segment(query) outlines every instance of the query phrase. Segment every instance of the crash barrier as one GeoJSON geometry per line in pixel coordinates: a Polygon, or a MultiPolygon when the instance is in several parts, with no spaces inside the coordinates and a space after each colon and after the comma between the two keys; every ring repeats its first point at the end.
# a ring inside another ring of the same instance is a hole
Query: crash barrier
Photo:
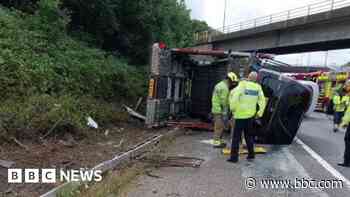
{"type": "Polygon", "coordinates": [[[210,42],[211,37],[240,31],[254,28],[279,22],[286,21],[302,17],[307,17],[315,14],[327,12],[331,12],[335,10],[350,6],[350,0],[328,0],[320,2],[297,8],[282,12],[276,13],[269,15],[253,19],[230,25],[225,26],[211,30],[196,33],[194,36],[197,42],[201,43],[210,42]]]}
{"type": "MultiPolygon", "coordinates": [[[[173,129],[165,134],[152,137],[139,144],[138,144],[133,147],[128,151],[117,155],[110,160],[105,161],[99,164],[92,168],[92,170],[101,170],[103,173],[109,170],[115,169],[136,159],[140,158],[144,155],[159,147],[160,141],[166,138],[176,137],[182,133],[182,131],[178,129],[173,129]]],[[[78,189],[84,182],[67,182],[56,187],[44,194],[39,197],[53,197],[60,196],[64,193],[70,193],[78,189]]]]}

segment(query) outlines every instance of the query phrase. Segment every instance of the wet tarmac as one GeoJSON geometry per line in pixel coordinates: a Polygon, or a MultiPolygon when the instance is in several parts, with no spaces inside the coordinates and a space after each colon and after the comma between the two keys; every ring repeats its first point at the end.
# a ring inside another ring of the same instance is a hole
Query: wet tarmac
{"type": "MultiPolygon", "coordinates": [[[[173,156],[185,156],[198,157],[204,159],[205,161],[200,168],[187,168],[171,167],[161,168],[152,172],[157,178],[145,175],[140,177],[133,182],[134,186],[129,192],[128,197],[228,197],[239,196],[246,197],[255,196],[259,197],[282,196],[295,197],[310,196],[331,197],[336,196],[343,197],[349,195],[348,185],[340,179],[342,185],[337,185],[337,188],[329,188],[325,189],[321,183],[318,188],[314,185],[323,181],[335,183],[339,183],[339,177],[334,177],[334,172],[326,167],[328,166],[314,158],[303,146],[296,142],[288,146],[269,146],[267,154],[257,155],[256,159],[252,162],[247,161],[244,154],[240,157],[240,161],[236,164],[226,162],[227,156],[223,155],[220,149],[213,149],[211,145],[202,142],[211,138],[212,133],[208,132],[195,132],[191,135],[187,135],[179,137],[171,148],[169,154],[173,156]],[[309,182],[309,186],[314,186],[311,188],[303,188],[302,181],[309,182]]],[[[309,118],[305,119],[298,133],[298,138],[314,151],[318,155],[332,168],[346,179],[350,179],[350,169],[338,167],[336,163],[341,160],[343,152],[343,143],[344,132],[333,133],[331,121],[323,114],[315,113],[309,118]]]]}

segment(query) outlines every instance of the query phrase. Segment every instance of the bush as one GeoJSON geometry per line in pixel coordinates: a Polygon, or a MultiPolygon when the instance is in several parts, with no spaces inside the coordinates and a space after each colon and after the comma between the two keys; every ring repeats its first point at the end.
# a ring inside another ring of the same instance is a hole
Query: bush
{"type": "Polygon", "coordinates": [[[69,20],[63,12],[58,11],[58,5],[56,1],[48,0],[41,0],[39,4],[39,10],[33,15],[14,10],[10,10],[0,7],[0,49],[0,90],[1,94],[0,101],[0,134],[3,139],[14,137],[20,138],[29,137],[34,139],[38,136],[42,136],[51,131],[56,134],[63,132],[78,132],[83,134],[86,129],[86,117],[90,116],[102,125],[125,120],[125,114],[115,109],[111,103],[120,103],[124,101],[135,102],[138,97],[146,94],[146,72],[143,66],[129,66],[125,60],[116,57],[100,49],[90,47],[87,43],[73,39],[66,34],[65,26],[69,20]]]}
{"type": "MultiPolygon", "coordinates": [[[[50,13],[49,11],[39,12],[40,14],[30,15],[17,11],[10,11],[0,8],[0,25],[4,26],[0,30],[0,46],[2,49],[0,52],[0,91],[5,94],[0,99],[5,99],[39,94],[58,95],[69,94],[81,96],[91,96],[108,100],[117,100],[123,98],[134,98],[145,93],[145,73],[142,67],[137,68],[133,66],[128,65],[125,60],[119,59],[99,49],[88,47],[86,43],[75,40],[65,34],[63,27],[60,34],[56,33],[55,26],[64,26],[65,22],[53,21],[53,17],[47,20],[41,15],[44,13],[50,13]]],[[[51,10],[46,5],[45,10],[51,10]]]]}
{"type": "Polygon", "coordinates": [[[0,105],[0,137],[8,141],[11,137],[31,139],[35,140],[39,136],[44,136],[48,134],[61,135],[67,132],[77,135],[85,135],[88,130],[87,123],[87,117],[91,116],[94,120],[98,122],[101,127],[112,123],[126,120],[127,115],[123,112],[113,109],[112,105],[108,103],[96,100],[92,98],[78,98],[74,96],[66,95],[58,97],[53,97],[49,95],[38,95],[36,96],[32,96],[24,100],[9,100],[0,105]]]}

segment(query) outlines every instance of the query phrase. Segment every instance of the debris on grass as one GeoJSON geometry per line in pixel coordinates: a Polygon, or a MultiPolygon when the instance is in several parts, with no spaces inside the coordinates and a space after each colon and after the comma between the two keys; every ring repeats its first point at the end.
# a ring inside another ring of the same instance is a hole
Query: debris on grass
{"type": "Polygon", "coordinates": [[[63,119],[62,117],[61,119],[60,119],[54,123],[56,124],[53,125],[53,127],[51,127],[51,129],[41,138],[44,139],[52,133],[57,126],[63,119]]]}
{"type": "Polygon", "coordinates": [[[135,111],[129,107],[125,105],[123,105],[123,106],[131,116],[144,121],[146,120],[146,117],[135,111]]]}
{"type": "Polygon", "coordinates": [[[87,118],[87,123],[88,121],[87,125],[92,128],[98,129],[98,125],[90,116],[88,117],[87,118]]]}
{"type": "Polygon", "coordinates": [[[113,147],[115,148],[119,148],[123,145],[124,141],[124,139],[125,138],[121,139],[118,145],[114,145],[113,147]]]}
{"type": "Polygon", "coordinates": [[[83,189],[80,191],[78,196],[85,197],[104,197],[109,196],[128,197],[127,192],[133,187],[132,181],[140,175],[145,174],[152,177],[157,178],[163,178],[158,176],[151,173],[152,169],[156,169],[157,166],[153,163],[138,162],[144,158],[154,158],[155,160],[161,155],[166,155],[167,149],[174,141],[174,137],[165,137],[155,146],[155,149],[150,150],[146,152],[144,157],[134,160],[134,164],[129,164],[126,166],[107,172],[102,181],[91,186],[87,189],[83,189]]]}
{"type": "Polygon", "coordinates": [[[146,169],[145,174],[150,177],[159,179],[164,178],[157,175],[152,174],[152,170],[147,170],[146,169]]]}
{"type": "Polygon", "coordinates": [[[19,146],[29,152],[29,148],[25,145],[19,141],[15,138],[13,136],[12,140],[19,146]]]}
{"type": "MultiPolygon", "coordinates": [[[[91,168],[103,161],[113,158],[116,155],[127,151],[131,148],[140,143],[146,139],[163,131],[146,131],[144,128],[123,123],[116,126],[107,127],[103,131],[109,129],[108,141],[106,141],[106,136],[98,130],[89,130],[88,138],[80,135],[80,132],[76,133],[73,131],[65,132],[67,131],[55,130],[51,135],[44,139],[37,139],[38,141],[34,142],[28,139],[16,138],[18,142],[26,147],[26,149],[17,143],[10,137],[9,142],[1,144],[0,158],[4,160],[16,162],[12,167],[21,168],[47,168],[68,169],[91,168]],[[117,132],[118,128],[129,132],[117,132]],[[73,148],[68,145],[71,139],[71,145],[75,144],[73,148]],[[114,148],[119,144],[121,144],[119,148],[114,148]],[[25,151],[27,149],[30,151],[25,151]]],[[[4,176],[0,185],[0,197],[9,188],[13,189],[9,196],[23,196],[30,197],[39,196],[52,189],[57,185],[49,184],[40,184],[35,187],[30,184],[8,184],[4,176]]],[[[0,174],[7,175],[7,168],[0,166],[0,174]]],[[[70,195],[61,195],[65,197],[70,195]]]]}
{"type": "Polygon", "coordinates": [[[152,163],[158,167],[188,167],[199,168],[204,161],[204,159],[193,157],[175,156],[171,156],[163,158],[162,157],[162,156],[157,157],[159,158],[146,158],[141,160],[142,162],[151,163],[152,163]]]}

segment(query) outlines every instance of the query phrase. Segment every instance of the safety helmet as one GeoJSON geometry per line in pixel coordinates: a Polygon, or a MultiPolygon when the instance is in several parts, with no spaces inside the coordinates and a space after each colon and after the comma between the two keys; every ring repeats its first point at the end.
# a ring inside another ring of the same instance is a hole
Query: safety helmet
{"type": "Polygon", "coordinates": [[[238,79],[237,75],[233,72],[229,72],[227,75],[228,78],[233,82],[237,82],[238,80],[238,79]]]}

